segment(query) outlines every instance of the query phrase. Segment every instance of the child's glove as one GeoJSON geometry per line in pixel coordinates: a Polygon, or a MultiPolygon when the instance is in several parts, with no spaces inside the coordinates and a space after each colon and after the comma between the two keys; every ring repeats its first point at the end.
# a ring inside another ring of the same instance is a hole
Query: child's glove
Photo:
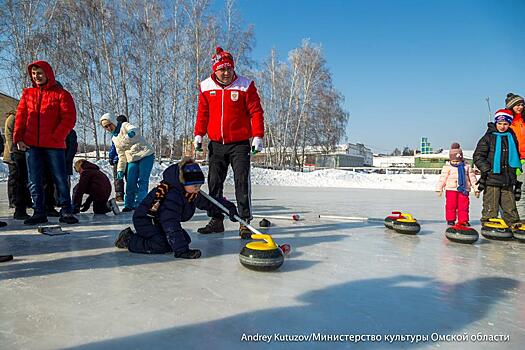
{"type": "Polygon", "coordinates": [[[521,198],[522,188],[521,190],[522,184],[522,183],[518,181],[517,181],[515,186],[514,189],[514,198],[516,202],[519,202],[521,198]]]}
{"type": "Polygon", "coordinates": [[[86,212],[90,207],[93,200],[91,196],[88,196],[88,197],[82,206],[81,205],[80,211],[82,212],[86,212]]]}
{"type": "Polygon", "coordinates": [[[129,131],[127,135],[128,135],[129,138],[133,138],[136,134],[135,131],[129,131]]]}
{"type": "Polygon", "coordinates": [[[117,174],[117,180],[123,180],[124,178],[124,173],[125,175],[124,171],[118,171],[117,174]]]}
{"type": "Polygon", "coordinates": [[[438,197],[442,197],[442,191],[435,191],[438,197]]]}
{"type": "MultiPolygon", "coordinates": [[[[523,174],[523,172],[521,168],[517,168],[516,171],[516,175],[519,176],[523,174]]],[[[521,159],[520,161],[522,166],[522,168],[525,163],[525,159],[521,159]]]]}

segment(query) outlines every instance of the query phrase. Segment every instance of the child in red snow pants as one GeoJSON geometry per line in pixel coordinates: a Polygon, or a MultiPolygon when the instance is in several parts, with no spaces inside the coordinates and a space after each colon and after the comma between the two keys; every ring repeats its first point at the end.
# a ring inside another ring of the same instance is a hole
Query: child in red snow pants
{"type": "Polygon", "coordinates": [[[446,221],[456,221],[456,215],[457,217],[457,222],[469,222],[469,198],[468,194],[466,195],[459,191],[447,190],[446,193],[446,202],[445,211],[446,221]]]}

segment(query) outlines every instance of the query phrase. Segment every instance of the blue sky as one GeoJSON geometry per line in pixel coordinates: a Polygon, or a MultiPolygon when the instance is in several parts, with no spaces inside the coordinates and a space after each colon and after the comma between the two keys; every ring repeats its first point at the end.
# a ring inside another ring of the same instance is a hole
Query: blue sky
{"type": "Polygon", "coordinates": [[[346,98],[345,105],[350,114],[348,141],[364,143],[379,152],[392,151],[395,147],[406,146],[417,147],[421,136],[426,136],[435,148],[449,148],[452,142],[459,141],[464,149],[472,149],[486,129],[488,110],[485,98],[490,97],[492,111],[503,107],[507,91],[525,95],[525,0],[495,0],[491,1],[443,0],[374,0],[370,1],[338,0],[315,1],[303,0],[237,0],[237,7],[245,24],[255,24],[256,45],[252,57],[258,61],[267,56],[272,46],[277,49],[281,58],[286,59],[288,51],[300,45],[303,37],[322,45],[336,87],[346,98]]]}

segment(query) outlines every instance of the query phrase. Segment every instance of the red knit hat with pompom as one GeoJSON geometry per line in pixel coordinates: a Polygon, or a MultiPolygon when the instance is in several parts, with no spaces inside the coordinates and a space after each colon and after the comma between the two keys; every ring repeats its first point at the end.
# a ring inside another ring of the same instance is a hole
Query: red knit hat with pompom
{"type": "Polygon", "coordinates": [[[225,51],[220,47],[216,47],[216,54],[212,56],[212,68],[213,72],[226,67],[234,68],[234,61],[232,56],[229,52],[225,51]]]}

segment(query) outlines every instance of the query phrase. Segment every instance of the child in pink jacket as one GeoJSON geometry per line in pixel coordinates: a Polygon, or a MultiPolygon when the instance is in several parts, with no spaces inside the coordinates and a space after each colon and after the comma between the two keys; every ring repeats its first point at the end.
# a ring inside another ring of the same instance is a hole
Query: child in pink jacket
{"type": "Polygon", "coordinates": [[[464,162],[463,157],[463,152],[458,143],[453,143],[449,152],[449,162],[443,166],[439,180],[435,190],[440,197],[444,188],[446,192],[446,200],[445,213],[447,224],[451,226],[455,225],[456,216],[458,220],[458,223],[462,222],[469,227],[469,192],[471,189],[475,192],[475,196],[479,198],[479,192],[476,185],[477,181],[474,171],[469,164],[464,162]]]}

